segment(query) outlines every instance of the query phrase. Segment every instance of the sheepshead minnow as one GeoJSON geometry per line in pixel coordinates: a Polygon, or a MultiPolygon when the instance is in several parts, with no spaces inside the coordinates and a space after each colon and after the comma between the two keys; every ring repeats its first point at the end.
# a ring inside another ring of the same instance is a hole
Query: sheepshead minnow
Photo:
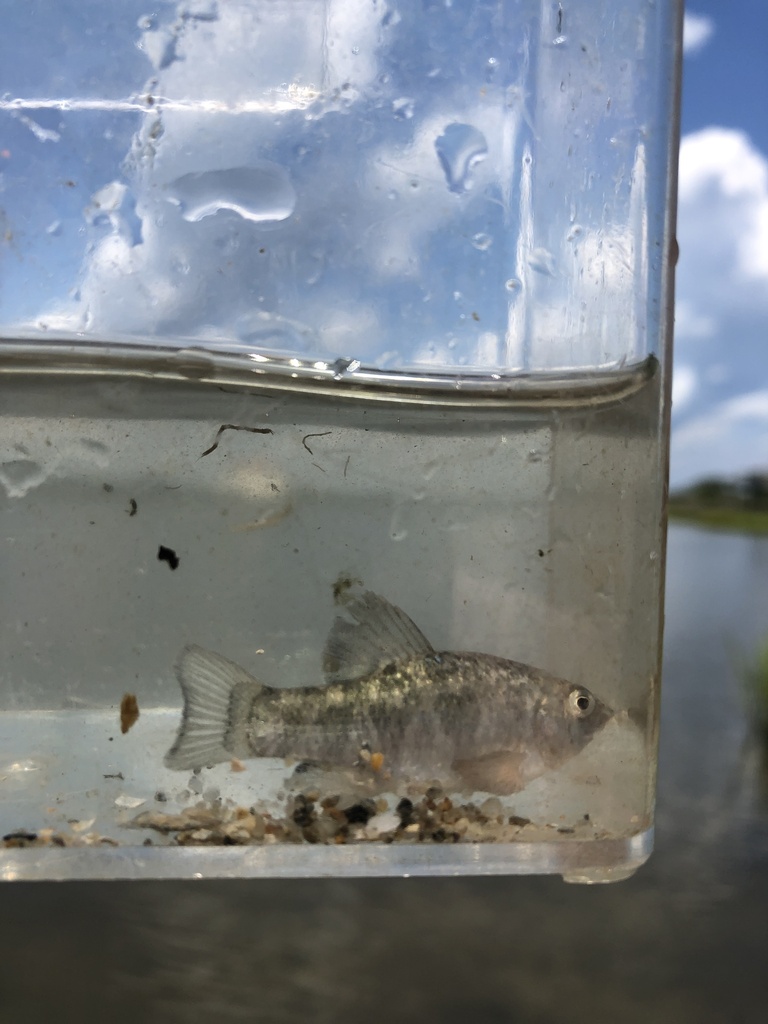
{"type": "Polygon", "coordinates": [[[325,686],[284,689],[266,687],[229,659],[195,646],[184,648],[176,669],[184,699],[182,719],[175,742],[164,759],[171,769],[193,769],[241,757],[294,757],[335,766],[353,766],[363,748],[383,753],[387,768],[412,778],[442,778],[452,773],[474,789],[499,794],[517,793],[536,777],[565,763],[587,745],[615,713],[588,689],[524,664],[479,652],[437,652],[402,609],[369,591],[346,605],[348,619],[337,617],[329,633],[323,659],[325,686]]]}

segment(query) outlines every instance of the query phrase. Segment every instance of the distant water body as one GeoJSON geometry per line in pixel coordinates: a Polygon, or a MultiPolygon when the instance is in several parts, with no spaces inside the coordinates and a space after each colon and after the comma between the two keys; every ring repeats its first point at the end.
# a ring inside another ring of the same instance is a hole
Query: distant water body
{"type": "Polygon", "coordinates": [[[662,694],[662,729],[657,827],[662,840],[696,845],[701,860],[706,860],[705,849],[724,858],[763,860],[768,871],[768,846],[766,842],[766,806],[760,771],[760,753],[750,734],[744,703],[742,669],[768,635],[768,537],[707,530],[692,526],[672,525],[669,532],[667,571],[665,649],[662,694]],[[763,842],[757,840],[762,828],[763,842]]]}

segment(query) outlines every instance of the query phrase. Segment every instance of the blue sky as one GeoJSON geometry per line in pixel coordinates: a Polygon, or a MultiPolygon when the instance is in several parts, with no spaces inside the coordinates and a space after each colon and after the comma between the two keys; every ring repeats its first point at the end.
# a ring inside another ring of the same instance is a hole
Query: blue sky
{"type": "Polygon", "coordinates": [[[681,255],[678,268],[671,481],[682,484],[706,474],[733,475],[758,467],[768,471],[768,114],[768,62],[764,53],[768,32],[768,5],[761,0],[703,0],[687,7],[678,226],[681,255]]]}
{"type": "MultiPolygon", "coordinates": [[[[32,0],[15,6],[0,37],[0,334],[73,332],[267,348],[316,357],[359,356],[383,367],[405,364],[538,369],[569,364],[610,365],[642,353],[646,325],[633,300],[637,282],[660,272],[633,249],[661,150],[637,132],[636,96],[650,96],[649,110],[663,108],[663,91],[643,62],[618,61],[589,17],[612,0],[566,8],[560,25],[557,3],[522,0],[502,19],[495,0],[445,0],[413,5],[337,0],[280,5],[253,0],[121,0],[32,0]],[[585,71],[593,54],[574,40],[589,42],[613,88],[609,118],[602,93],[585,71]],[[547,95],[553,76],[583,84],[547,95]],[[530,11],[531,35],[521,34],[516,14],[530,11]],[[371,136],[379,140],[367,164],[362,155],[371,136]],[[322,60],[312,46],[325,38],[322,60]]],[[[682,128],[672,466],[673,486],[707,474],[735,474],[768,465],[768,63],[764,57],[768,12],[766,0],[702,0],[687,10],[682,128]]],[[[636,19],[613,17],[613,40],[631,40],[636,19]]],[[[665,24],[647,14],[647,46],[665,24]]]]}

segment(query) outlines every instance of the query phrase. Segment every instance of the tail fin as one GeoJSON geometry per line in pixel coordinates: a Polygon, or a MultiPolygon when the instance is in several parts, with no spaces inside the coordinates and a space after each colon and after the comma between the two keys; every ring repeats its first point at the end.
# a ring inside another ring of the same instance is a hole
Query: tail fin
{"type": "Polygon", "coordinates": [[[222,656],[192,644],[184,649],[177,663],[176,671],[184,699],[182,717],[176,740],[164,758],[166,767],[177,770],[194,769],[227,761],[236,756],[249,756],[248,749],[243,750],[245,713],[253,696],[262,689],[261,685],[241,667],[222,656]]]}

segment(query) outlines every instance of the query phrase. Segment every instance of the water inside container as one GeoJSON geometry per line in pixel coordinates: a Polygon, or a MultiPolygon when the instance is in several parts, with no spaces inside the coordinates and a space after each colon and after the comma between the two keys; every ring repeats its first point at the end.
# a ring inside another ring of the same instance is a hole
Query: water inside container
{"type": "Polygon", "coordinates": [[[377,872],[424,870],[430,858],[450,870],[549,870],[569,871],[567,850],[619,842],[603,865],[608,872],[639,860],[628,847],[652,827],[661,540],[658,426],[660,375],[652,363],[627,373],[623,394],[608,396],[599,376],[537,402],[513,401],[497,408],[470,397],[461,405],[435,395],[382,394],[382,400],[149,379],[42,375],[10,377],[4,402],[1,478],[4,549],[0,818],[6,846],[193,847],[204,858],[225,845],[261,849],[261,872],[314,874],[353,847],[376,848],[377,872]],[[184,757],[169,757],[183,720],[188,730],[184,757]],[[595,714],[594,729],[580,733],[582,711],[595,714]]]}

